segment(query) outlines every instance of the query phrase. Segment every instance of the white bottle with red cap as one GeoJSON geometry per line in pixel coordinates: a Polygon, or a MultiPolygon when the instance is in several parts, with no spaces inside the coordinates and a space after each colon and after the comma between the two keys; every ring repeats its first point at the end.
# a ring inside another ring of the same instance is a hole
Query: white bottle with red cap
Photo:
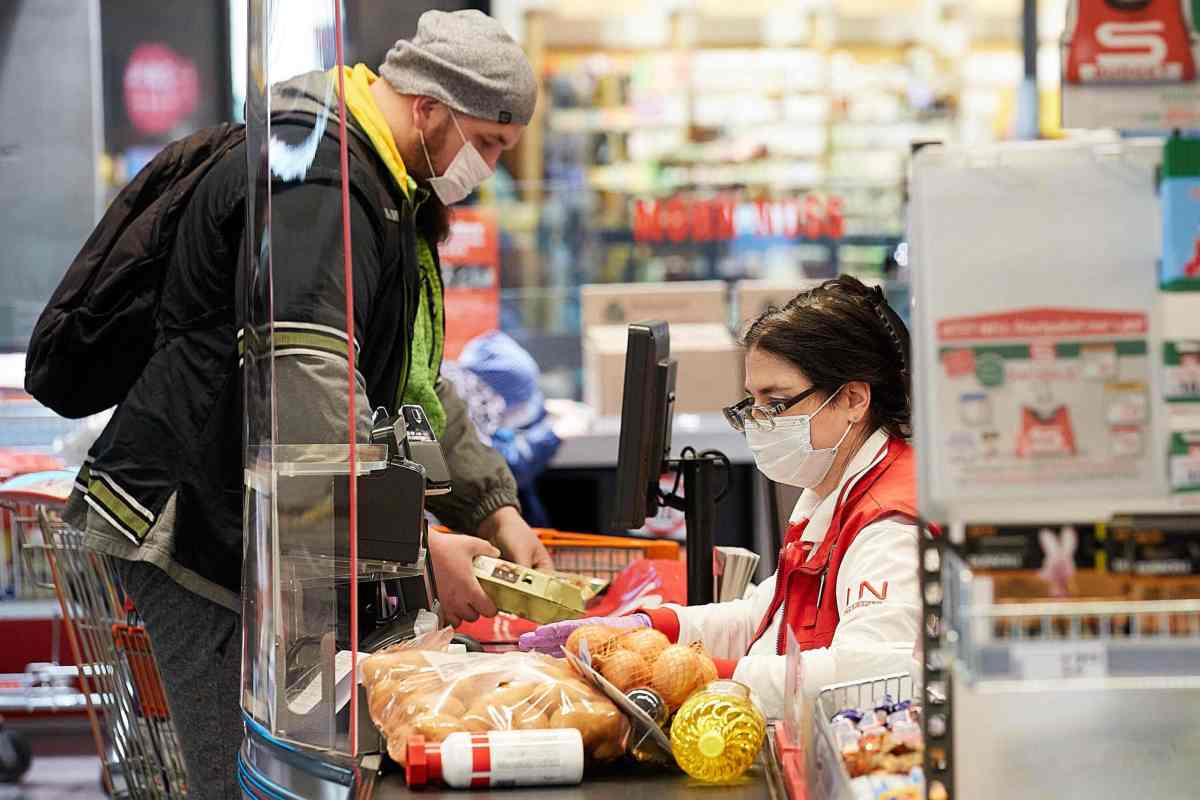
{"type": "Polygon", "coordinates": [[[427,742],[423,736],[409,736],[406,752],[406,782],[410,788],[437,782],[456,788],[495,788],[521,786],[578,784],[583,780],[584,754],[581,733],[575,729],[544,730],[493,731],[481,733],[460,732],[451,734],[441,743],[427,742]]]}

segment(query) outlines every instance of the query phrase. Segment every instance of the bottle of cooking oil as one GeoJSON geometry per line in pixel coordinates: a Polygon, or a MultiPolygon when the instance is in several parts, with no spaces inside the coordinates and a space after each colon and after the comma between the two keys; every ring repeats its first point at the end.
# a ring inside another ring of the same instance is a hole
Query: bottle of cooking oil
{"type": "Polygon", "coordinates": [[[749,687],[735,681],[718,679],[688,699],[678,710],[671,727],[671,738],[673,753],[678,764],[689,775],[703,781],[716,783],[731,781],[739,777],[750,768],[758,754],[765,736],[765,718],[751,700],[749,687]]]}

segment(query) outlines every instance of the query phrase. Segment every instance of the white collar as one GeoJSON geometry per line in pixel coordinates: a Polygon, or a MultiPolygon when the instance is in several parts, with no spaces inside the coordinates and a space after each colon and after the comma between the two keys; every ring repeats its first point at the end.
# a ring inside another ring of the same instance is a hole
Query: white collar
{"type": "Polygon", "coordinates": [[[886,455],[889,438],[885,430],[877,429],[862,445],[852,459],[838,487],[825,498],[819,498],[808,489],[803,492],[790,517],[789,522],[794,525],[808,518],[809,522],[801,537],[802,541],[818,542],[823,540],[836,507],[837,501],[845,489],[853,484],[880,461],[886,455]]]}

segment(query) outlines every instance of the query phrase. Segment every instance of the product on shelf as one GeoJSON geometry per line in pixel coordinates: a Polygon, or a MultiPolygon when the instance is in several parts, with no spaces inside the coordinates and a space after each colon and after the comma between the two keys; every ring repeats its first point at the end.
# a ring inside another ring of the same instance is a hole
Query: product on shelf
{"type": "Polygon", "coordinates": [[[923,769],[924,745],[921,729],[921,707],[908,700],[898,702],[886,695],[881,703],[870,709],[849,708],[838,712],[830,719],[834,743],[851,778],[856,797],[872,800],[882,797],[901,797],[900,791],[909,786],[924,787],[923,769]]]}
{"type": "Polygon", "coordinates": [[[594,763],[614,760],[624,754],[631,725],[610,699],[584,682],[566,662],[537,653],[455,654],[444,652],[452,632],[447,629],[369,656],[362,663],[362,674],[372,720],[386,738],[389,755],[400,764],[406,763],[408,737],[419,734],[427,742],[441,742],[453,733],[573,728],[580,732],[586,756],[594,763]]]}

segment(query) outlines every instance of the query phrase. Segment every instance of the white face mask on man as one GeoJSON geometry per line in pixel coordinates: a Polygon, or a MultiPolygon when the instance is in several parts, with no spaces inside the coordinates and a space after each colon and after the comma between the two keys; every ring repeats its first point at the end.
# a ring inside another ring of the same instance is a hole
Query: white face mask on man
{"type": "Polygon", "coordinates": [[[453,111],[448,109],[455,127],[464,143],[443,175],[437,177],[422,131],[418,131],[431,176],[429,183],[431,188],[443,204],[449,206],[461,201],[470,195],[472,191],[494,173],[474,146],[464,135],[453,111]]]}
{"type": "Polygon", "coordinates": [[[836,444],[831,448],[813,449],[811,435],[811,420],[827,406],[843,387],[839,388],[811,414],[773,418],[774,427],[768,430],[760,427],[747,427],[745,431],[747,442],[754,456],[758,469],[768,478],[774,482],[806,489],[814,488],[827,476],[836,458],[839,449],[853,427],[851,423],[836,444]]]}

